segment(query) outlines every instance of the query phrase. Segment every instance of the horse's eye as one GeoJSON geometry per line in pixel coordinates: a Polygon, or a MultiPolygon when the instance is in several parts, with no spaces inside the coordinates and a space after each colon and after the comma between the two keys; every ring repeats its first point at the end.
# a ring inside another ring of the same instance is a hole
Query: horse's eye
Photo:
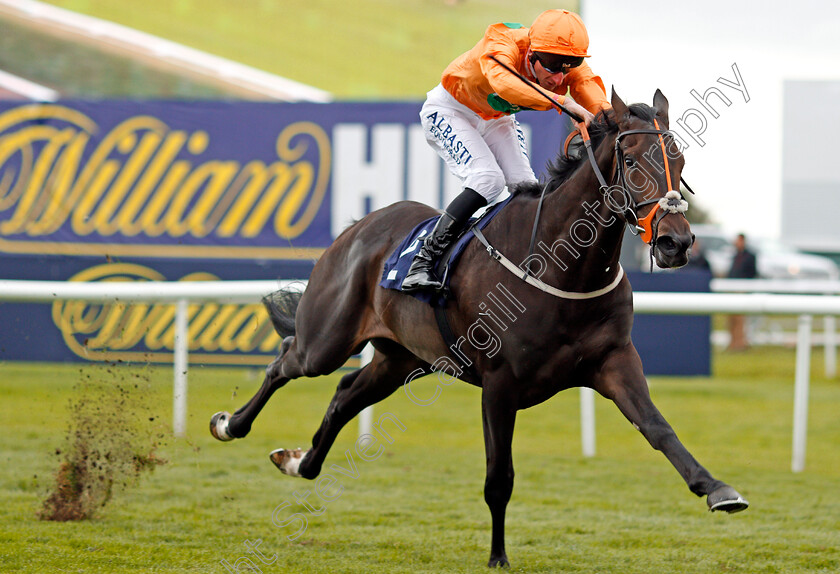
{"type": "Polygon", "coordinates": [[[635,164],[635,160],[633,157],[629,156],[627,156],[624,161],[627,166],[631,166],[631,167],[635,164]]]}

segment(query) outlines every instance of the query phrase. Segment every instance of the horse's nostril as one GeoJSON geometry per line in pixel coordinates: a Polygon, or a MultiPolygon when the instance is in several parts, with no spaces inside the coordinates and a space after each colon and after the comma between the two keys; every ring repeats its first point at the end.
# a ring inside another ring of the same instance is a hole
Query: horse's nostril
{"type": "Polygon", "coordinates": [[[675,241],[671,237],[667,236],[661,236],[657,242],[657,246],[662,253],[669,255],[675,254],[678,250],[678,247],[675,241]]]}
{"type": "Polygon", "coordinates": [[[673,256],[685,252],[693,243],[691,236],[679,237],[680,236],[663,235],[658,238],[656,245],[662,254],[673,256]]]}

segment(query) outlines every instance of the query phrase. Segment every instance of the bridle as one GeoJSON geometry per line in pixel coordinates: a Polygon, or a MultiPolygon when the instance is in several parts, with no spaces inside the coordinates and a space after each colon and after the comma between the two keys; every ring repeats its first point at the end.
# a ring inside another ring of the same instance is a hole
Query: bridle
{"type": "MultiPolygon", "coordinates": [[[[608,185],[597,163],[587,129],[581,118],[577,123],[591,166],[599,182],[600,190],[611,210],[620,214],[625,224],[633,235],[639,235],[644,242],[650,246],[651,270],[653,266],[653,254],[658,236],[659,224],[666,215],[680,213],[687,219],[685,213],[688,208],[688,203],[680,191],[673,188],[669,165],[663,136],[668,135],[673,136],[672,131],[660,129],[658,121],[654,118],[655,129],[636,129],[619,132],[616,137],[614,147],[614,155],[616,167],[612,185],[608,185]],[[668,190],[664,196],[637,202],[632,192],[628,189],[625,172],[625,156],[621,144],[622,138],[636,134],[650,134],[658,136],[659,144],[662,153],[668,190]],[[615,205],[612,191],[618,187],[623,199],[622,205],[615,205]],[[642,218],[638,218],[638,210],[652,204],[652,209],[642,218]]],[[[547,189],[547,184],[543,189],[537,208],[529,249],[529,258],[533,253],[542,205],[547,189]]],[[[690,193],[695,193],[680,175],[680,181],[690,193]]],[[[565,112],[574,118],[578,117],[563,108],[565,112]]],[[[527,269],[526,275],[531,271],[527,269]]]]}
{"type": "MultiPolygon", "coordinates": [[[[581,132],[590,162],[599,182],[605,201],[611,202],[611,189],[620,188],[626,204],[619,210],[626,225],[636,234],[641,234],[642,239],[650,245],[651,268],[653,264],[653,253],[658,235],[658,225],[662,218],[671,213],[685,215],[688,205],[679,191],[671,189],[662,197],[637,202],[627,187],[624,169],[624,155],[621,145],[621,138],[636,134],[653,134],[658,136],[665,164],[666,179],[669,189],[672,185],[663,136],[672,132],[659,129],[658,123],[654,118],[655,129],[629,130],[617,133],[614,150],[616,165],[613,187],[608,185],[595,159],[590,138],[584,122],[580,121],[578,126],[581,132]],[[637,215],[638,209],[653,204],[652,209],[640,220],[637,215]]],[[[587,292],[573,292],[561,290],[544,283],[537,277],[532,276],[529,264],[523,269],[512,262],[492,246],[477,227],[473,226],[471,230],[483,245],[491,257],[529,284],[551,295],[564,299],[579,300],[600,297],[610,292],[620,284],[624,277],[624,272],[619,262],[615,278],[606,286],[598,290],[587,292]]],[[[532,254],[542,205],[547,186],[544,186],[537,208],[529,253],[529,261],[532,254]]]]}
{"type": "MultiPolygon", "coordinates": [[[[614,211],[620,211],[625,223],[634,235],[640,235],[641,239],[653,249],[658,238],[658,227],[662,218],[669,214],[682,214],[684,218],[688,205],[681,192],[673,188],[663,135],[674,135],[668,130],[660,129],[658,121],[654,119],[655,129],[635,129],[619,132],[616,137],[614,147],[614,154],[616,166],[613,186],[608,185],[595,159],[590,137],[584,123],[580,121],[578,125],[590,163],[599,182],[601,192],[614,211]],[[625,156],[621,144],[622,138],[638,134],[658,135],[659,144],[662,153],[668,190],[664,196],[637,202],[632,192],[628,189],[625,172],[625,156]],[[623,198],[622,206],[615,205],[612,193],[617,187],[623,198]],[[638,210],[652,204],[652,209],[641,219],[638,215],[638,210]]],[[[690,192],[694,193],[681,177],[681,181],[690,192]]]]}
{"type": "MultiPolygon", "coordinates": [[[[656,245],[659,223],[666,215],[680,213],[684,218],[688,205],[681,192],[672,188],[669,165],[663,135],[673,135],[672,131],[659,129],[658,121],[654,118],[654,129],[644,129],[628,130],[617,134],[615,142],[615,156],[616,164],[614,187],[608,185],[595,160],[590,138],[583,119],[558,102],[546,91],[491,53],[488,57],[533,89],[554,106],[575,120],[581,133],[590,162],[599,182],[601,191],[611,208],[617,207],[611,203],[611,190],[615,187],[619,188],[624,199],[624,205],[617,210],[621,212],[623,220],[634,235],[641,235],[642,240],[650,246],[651,266],[653,259],[653,251],[656,245]],[[665,168],[668,189],[663,197],[655,198],[637,202],[631,192],[627,188],[624,167],[624,154],[621,148],[621,138],[635,134],[653,134],[658,135],[665,168]],[[653,208],[643,218],[639,219],[637,210],[652,204],[653,208]]],[[[539,201],[534,223],[529,250],[529,256],[533,253],[542,203],[547,190],[545,186],[539,201]]],[[[690,193],[695,194],[681,176],[680,181],[690,193]]],[[[529,269],[524,274],[528,275],[529,269]]]]}

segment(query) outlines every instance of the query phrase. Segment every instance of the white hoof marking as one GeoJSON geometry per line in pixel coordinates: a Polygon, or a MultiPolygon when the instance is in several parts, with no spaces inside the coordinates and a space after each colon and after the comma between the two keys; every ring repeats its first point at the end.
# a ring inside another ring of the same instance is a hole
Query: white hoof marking
{"type": "Polygon", "coordinates": [[[229,424],[231,416],[229,412],[220,412],[215,414],[214,418],[218,417],[212,430],[214,437],[221,441],[225,442],[234,440],[234,437],[228,431],[229,424]]]}
{"type": "Polygon", "coordinates": [[[293,450],[278,449],[271,452],[269,456],[271,460],[280,471],[288,476],[301,477],[299,470],[300,465],[304,457],[308,452],[298,448],[293,450]]]}

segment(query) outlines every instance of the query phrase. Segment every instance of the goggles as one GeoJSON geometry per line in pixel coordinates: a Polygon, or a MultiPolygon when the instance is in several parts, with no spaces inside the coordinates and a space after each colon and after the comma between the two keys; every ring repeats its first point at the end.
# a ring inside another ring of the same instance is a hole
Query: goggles
{"type": "Polygon", "coordinates": [[[569,56],[544,52],[533,52],[533,58],[532,63],[538,60],[546,71],[550,74],[567,73],[569,69],[580,66],[583,62],[584,58],[575,56],[569,56]]]}

